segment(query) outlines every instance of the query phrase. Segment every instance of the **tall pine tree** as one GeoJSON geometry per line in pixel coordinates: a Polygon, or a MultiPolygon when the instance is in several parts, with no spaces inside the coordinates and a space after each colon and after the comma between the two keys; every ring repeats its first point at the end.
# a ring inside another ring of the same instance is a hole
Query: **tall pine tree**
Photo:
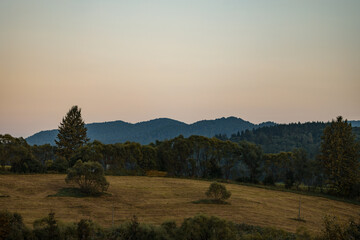
{"type": "Polygon", "coordinates": [[[360,174],[359,151],[359,144],[355,140],[355,135],[353,134],[351,125],[347,123],[347,120],[344,121],[340,115],[335,122],[334,119],[324,130],[322,138],[320,159],[327,175],[329,185],[332,191],[343,196],[349,196],[354,191],[354,187],[360,182],[360,174]]]}
{"type": "Polygon", "coordinates": [[[55,140],[58,148],[57,150],[57,154],[64,157],[69,160],[73,153],[80,147],[90,140],[87,137],[87,129],[85,128],[85,124],[81,116],[81,109],[77,106],[73,106],[62,120],[59,127],[59,132],[57,136],[58,140],[55,140]]]}

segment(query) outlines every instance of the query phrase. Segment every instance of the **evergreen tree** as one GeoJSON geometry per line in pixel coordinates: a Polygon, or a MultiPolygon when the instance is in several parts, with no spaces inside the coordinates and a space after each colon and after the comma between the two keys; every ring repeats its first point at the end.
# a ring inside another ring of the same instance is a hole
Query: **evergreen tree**
{"type": "Polygon", "coordinates": [[[353,134],[351,125],[347,123],[347,120],[344,121],[340,115],[335,122],[334,119],[330,125],[325,128],[322,138],[320,159],[327,175],[328,179],[328,183],[332,191],[340,195],[349,196],[354,189],[355,186],[359,183],[360,179],[359,147],[359,143],[355,142],[355,135],[353,134]]]}
{"type": "Polygon", "coordinates": [[[55,140],[58,148],[57,153],[60,156],[65,157],[68,161],[71,156],[77,149],[85,144],[89,140],[87,137],[87,129],[85,128],[85,124],[81,116],[81,109],[77,106],[73,106],[62,120],[59,127],[59,132],[57,136],[58,140],[55,140]]]}

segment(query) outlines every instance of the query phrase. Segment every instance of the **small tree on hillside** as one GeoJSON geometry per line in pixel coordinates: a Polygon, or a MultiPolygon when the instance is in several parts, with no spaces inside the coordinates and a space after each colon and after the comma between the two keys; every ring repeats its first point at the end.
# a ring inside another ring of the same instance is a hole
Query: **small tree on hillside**
{"type": "Polygon", "coordinates": [[[81,109],[77,106],[73,106],[62,120],[59,127],[59,132],[57,136],[58,140],[55,140],[58,148],[57,153],[60,156],[62,156],[69,160],[71,156],[77,149],[85,144],[89,140],[87,137],[87,129],[85,128],[85,124],[81,116],[81,109]]]}
{"type": "Polygon", "coordinates": [[[73,167],[68,169],[68,173],[66,179],[65,178],[66,183],[74,182],[80,186],[81,191],[90,194],[94,194],[103,192],[107,190],[109,186],[109,184],[106,179],[104,175],[104,170],[100,163],[96,162],[91,162],[93,161],[83,163],[81,160],[78,160],[73,167]]]}
{"type": "Polygon", "coordinates": [[[226,187],[220,183],[214,182],[209,187],[209,188],[205,194],[206,194],[206,196],[214,199],[217,201],[223,201],[231,197],[231,192],[226,190],[226,187]]]}

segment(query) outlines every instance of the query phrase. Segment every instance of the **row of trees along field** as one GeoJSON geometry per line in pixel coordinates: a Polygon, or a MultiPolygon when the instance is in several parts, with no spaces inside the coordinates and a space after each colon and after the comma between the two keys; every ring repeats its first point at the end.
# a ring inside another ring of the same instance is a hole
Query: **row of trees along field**
{"type": "Polygon", "coordinates": [[[99,162],[108,174],[121,175],[143,175],[150,170],[156,170],[166,172],[168,176],[206,178],[220,178],[236,180],[245,182],[269,184],[284,183],[286,188],[298,188],[302,185],[306,185],[308,190],[324,191],[330,193],[350,197],[359,197],[360,187],[359,144],[356,140],[350,125],[340,117],[326,126],[322,134],[321,153],[315,157],[310,159],[305,149],[295,149],[291,151],[275,153],[264,153],[261,146],[247,141],[236,142],[198,136],[192,136],[185,138],[181,135],[173,139],[160,141],[147,145],[131,142],[111,144],[103,144],[98,141],[89,142],[86,133],[84,122],[81,117],[81,109],[74,105],[63,119],[59,127],[58,139],[55,146],[47,145],[29,146],[23,138],[14,138],[9,135],[0,135],[0,159],[3,170],[10,164],[12,172],[26,173],[35,172],[65,172],[79,160],[83,162],[92,161],[99,162]]]}

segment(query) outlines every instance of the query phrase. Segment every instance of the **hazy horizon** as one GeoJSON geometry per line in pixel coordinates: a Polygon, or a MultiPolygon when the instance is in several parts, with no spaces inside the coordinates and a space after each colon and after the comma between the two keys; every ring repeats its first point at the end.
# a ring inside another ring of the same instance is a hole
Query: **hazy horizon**
{"type": "Polygon", "coordinates": [[[164,117],[188,123],[231,116],[235,116],[254,123],[269,121],[280,123],[319,121],[330,121],[340,115],[349,120],[360,120],[360,1],[353,0],[337,1],[333,0],[223,1],[208,0],[194,1],[95,1],[89,0],[52,2],[46,1],[5,0],[0,2],[0,30],[2,34],[0,41],[0,133],[26,137],[42,130],[56,129],[62,118],[73,105],[78,105],[82,110],[82,116],[86,123],[120,120],[133,123],[164,117]]]}

